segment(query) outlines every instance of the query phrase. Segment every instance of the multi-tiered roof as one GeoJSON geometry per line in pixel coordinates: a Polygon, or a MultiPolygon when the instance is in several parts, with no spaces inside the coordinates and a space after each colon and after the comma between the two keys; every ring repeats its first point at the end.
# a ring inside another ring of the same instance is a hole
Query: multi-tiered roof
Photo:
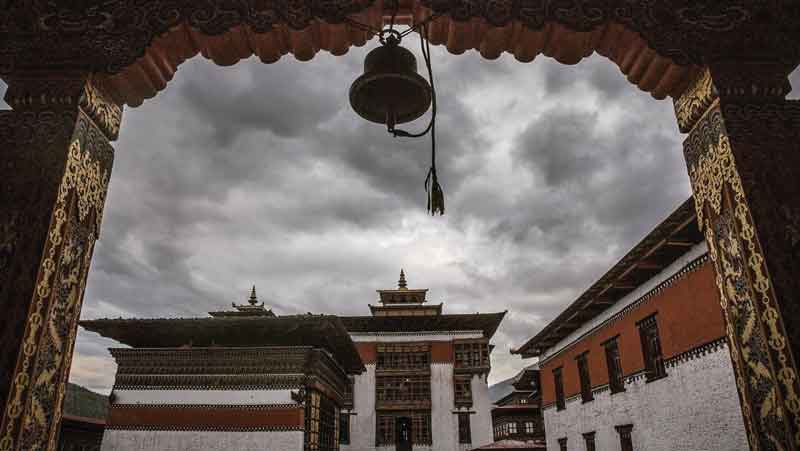
{"type": "Polygon", "coordinates": [[[485,338],[491,338],[499,326],[506,312],[463,314],[442,314],[443,303],[431,305],[427,303],[427,289],[416,289],[408,288],[405,272],[401,269],[398,287],[394,289],[377,290],[380,305],[369,304],[372,316],[358,316],[340,317],[348,331],[352,333],[418,332],[448,332],[481,331],[485,338]]]}

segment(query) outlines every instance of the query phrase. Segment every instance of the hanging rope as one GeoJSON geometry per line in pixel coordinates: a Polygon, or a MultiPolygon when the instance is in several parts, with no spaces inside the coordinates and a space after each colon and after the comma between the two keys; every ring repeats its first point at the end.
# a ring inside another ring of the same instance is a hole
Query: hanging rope
{"type": "Polygon", "coordinates": [[[429,127],[431,135],[431,165],[424,184],[428,197],[427,210],[432,215],[438,214],[443,215],[445,210],[443,191],[438,181],[436,170],[436,143],[435,122],[437,110],[437,102],[430,53],[430,43],[428,37],[427,24],[423,24],[421,29],[422,33],[421,38],[421,44],[423,56],[428,71],[429,81],[432,93],[432,113],[429,127]]]}

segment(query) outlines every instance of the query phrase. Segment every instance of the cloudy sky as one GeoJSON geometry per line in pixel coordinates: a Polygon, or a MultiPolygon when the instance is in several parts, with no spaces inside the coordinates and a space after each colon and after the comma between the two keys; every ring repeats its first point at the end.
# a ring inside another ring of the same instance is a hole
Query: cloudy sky
{"type": "MultiPolygon", "coordinates": [[[[88,282],[81,318],[122,317],[194,317],[244,301],[252,284],[277,314],[314,313],[365,315],[379,288],[394,288],[400,268],[405,268],[411,287],[429,288],[431,301],[444,301],[446,313],[509,311],[496,336],[490,383],[505,379],[529,363],[507,352],[533,335],[689,195],[690,190],[671,101],[656,101],[627,82],[614,64],[596,55],[575,66],[564,66],[544,57],[523,65],[509,55],[487,62],[474,51],[454,57],[438,47],[432,50],[440,109],[437,125],[440,180],[445,191],[447,212],[443,217],[426,216],[423,183],[429,163],[429,140],[393,139],[380,126],[360,120],[350,108],[347,95],[350,82],[360,74],[364,54],[377,44],[372,42],[339,58],[322,52],[310,62],[298,62],[290,55],[270,66],[251,59],[223,69],[199,57],[183,64],[167,90],[137,109],[126,109],[102,229],[88,282]]],[[[105,393],[113,383],[115,367],[106,348],[119,345],[83,330],[79,332],[70,380],[105,393]]],[[[416,51],[419,40],[409,36],[404,44],[416,51]]],[[[424,120],[406,127],[419,130],[424,120]]]]}

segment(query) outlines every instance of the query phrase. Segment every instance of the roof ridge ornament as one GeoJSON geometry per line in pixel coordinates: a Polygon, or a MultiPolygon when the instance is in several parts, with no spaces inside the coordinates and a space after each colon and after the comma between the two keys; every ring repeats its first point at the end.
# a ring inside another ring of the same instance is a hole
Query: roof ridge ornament
{"type": "Polygon", "coordinates": [[[404,272],[404,269],[401,268],[399,281],[398,282],[398,289],[407,289],[407,283],[404,272]]]}
{"type": "Polygon", "coordinates": [[[255,306],[258,302],[257,296],[256,293],[256,288],[253,284],[250,296],[248,300],[248,303],[253,306],[255,306]]]}

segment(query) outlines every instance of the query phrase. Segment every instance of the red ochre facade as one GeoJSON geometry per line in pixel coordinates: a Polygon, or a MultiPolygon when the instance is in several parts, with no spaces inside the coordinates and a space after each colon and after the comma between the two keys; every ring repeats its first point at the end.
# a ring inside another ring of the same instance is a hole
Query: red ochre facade
{"type": "Polygon", "coordinates": [[[637,322],[655,313],[664,360],[668,360],[677,355],[725,336],[724,321],[720,307],[719,293],[715,281],[715,272],[711,262],[707,260],[696,269],[684,274],[670,285],[621,316],[615,315],[614,319],[570,345],[552,358],[544,360],[541,366],[542,405],[547,406],[555,403],[555,392],[553,370],[562,366],[565,399],[580,393],[580,382],[576,357],[587,351],[592,388],[608,384],[608,371],[603,343],[617,335],[623,371],[625,376],[642,371],[645,366],[637,322]]]}

